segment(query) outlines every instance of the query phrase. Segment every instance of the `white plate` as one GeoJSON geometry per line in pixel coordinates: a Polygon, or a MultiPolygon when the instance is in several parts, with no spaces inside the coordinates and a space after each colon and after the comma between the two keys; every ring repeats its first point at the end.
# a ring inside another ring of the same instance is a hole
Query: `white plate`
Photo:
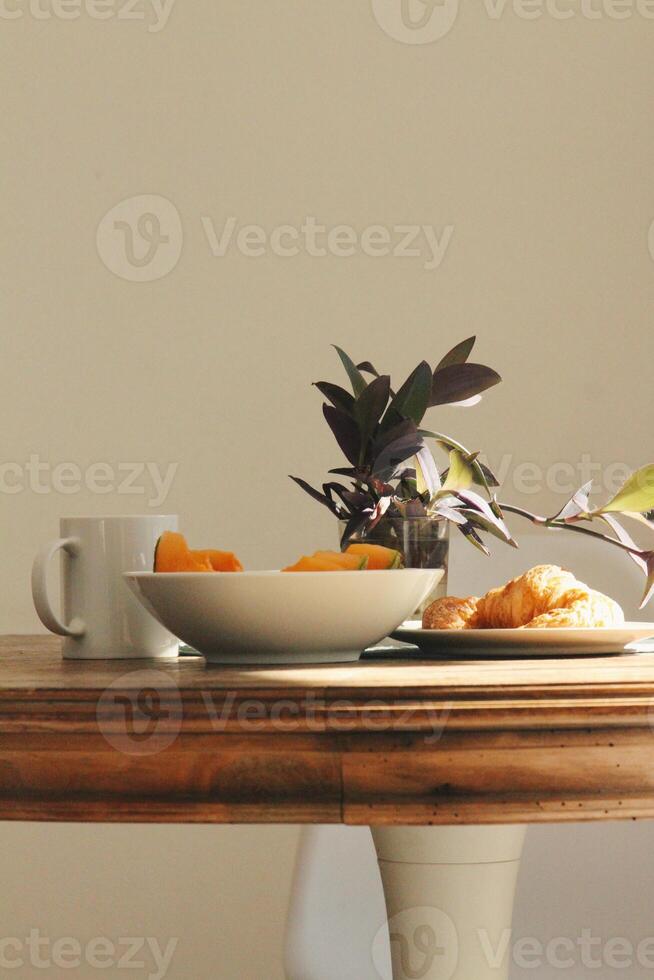
{"type": "Polygon", "coordinates": [[[636,652],[632,644],[654,636],[654,623],[630,622],[619,628],[580,628],[455,630],[427,630],[420,628],[420,621],[406,623],[391,634],[394,639],[418,646],[422,652],[443,658],[470,657],[475,658],[518,657],[522,658],[564,656],[591,656],[629,652],[636,652]]]}
{"type": "Polygon", "coordinates": [[[259,571],[232,573],[175,573],[127,572],[124,577],[137,598],[170,632],[214,662],[234,664],[277,664],[351,661],[357,659],[363,650],[386,636],[416,610],[442,575],[442,570],[397,569],[372,571],[300,572],[259,571]]]}

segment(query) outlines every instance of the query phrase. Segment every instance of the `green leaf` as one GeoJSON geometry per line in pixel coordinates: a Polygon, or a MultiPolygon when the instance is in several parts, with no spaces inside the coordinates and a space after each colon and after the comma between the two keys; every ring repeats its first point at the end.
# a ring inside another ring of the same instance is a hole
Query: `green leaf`
{"type": "Polygon", "coordinates": [[[338,354],[351,382],[354,393],[356,396],[360,395],[366,386],[366,382],[363,376],[350,357],[339,347],[334,344],[334,347],[338,354]]]}
{"type": "Polygon", "coordinates": [[[453,364],[459,364],[467,362],[476,341],[476,336],[472,336],[458,344],[446,354],[436,367],[435,371],[438,371],[453,364]]]}
{"type": "Polygon", "coordinates": [[[646,513],[654,507],[654,464],[649,464],[632,474],[614,497],[604,506],[593,511],[594,514],[617,512],[629,512],[646,513]]]}
{"type": "Polygon", "coordinates": [[[431,368],[427,362],[423,361],[415,368],[395,395],[383,421],[384,428],[388,428],[406,418],[412,419],[419,426],[428,407],[431,394],[432,382],[431,368]]]}
{"type": "MultiPolygon", "coordinates": [[[[432,438],[436,440],[449,450],[457,450],[465,456],[470,462],[473,470],[474,478],[474,482],[483,487],[492,499],[492,494],[490,481],[486,478],[485,468],[476,457],[479,454],[468,452],[464,446],[446,435],[422,429],[418,429],[418,434],[425,439],[432,438]]],[[[492,485],[497,485],[497,481],[494,481],[492,485]]]]}
{"type": "Polygon", "coordinates": [[[447,478],[440,492],[442,494],[457,490],[465,490],[469,489],[473,482],[474,473],[472,465],[461,452],[455,449],[450,452],[450,464],[447,478]]]}

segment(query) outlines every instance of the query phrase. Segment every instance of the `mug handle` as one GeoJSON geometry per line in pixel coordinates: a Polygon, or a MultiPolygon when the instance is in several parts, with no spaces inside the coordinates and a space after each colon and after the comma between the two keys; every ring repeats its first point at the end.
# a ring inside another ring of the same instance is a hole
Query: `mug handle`
{"type": "Polygon", "coordinates": [[[45,627],[57,635],[78,637],[84,635],[87,627],[81,619],[75,617],[68,626],[62,623],[52,609],[47,592],[47,573],[49,564],[53,556],[61,549],[65,550],[71,557],[75,557],[79,552],[81,542],[79,538],[71,537],[56,540],[43,547],[35,559],[32,569],[31,580],[32,594],[37,614],[45,627]]]}

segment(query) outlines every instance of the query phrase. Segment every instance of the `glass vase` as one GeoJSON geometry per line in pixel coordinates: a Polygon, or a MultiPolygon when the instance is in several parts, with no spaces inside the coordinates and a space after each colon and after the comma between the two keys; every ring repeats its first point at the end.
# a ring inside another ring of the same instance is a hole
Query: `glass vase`
{"type": "Polygon", "coordinates": [[[421,620],[424,609],[436,599],[447,595],[448,562],[449,558],[449,525],[447,521],[424,517],[389,518],[384,516],[373,529],[366,529],[353,535],[346,541],[342,541],[346,526],[344,521],[339,521],[339,530],[343,548],[353,542],[376,544],[399,551],[405,567],[437,569],[442,570],[442,575],[429,594],[415,611],[410,619],[421,620]]]}

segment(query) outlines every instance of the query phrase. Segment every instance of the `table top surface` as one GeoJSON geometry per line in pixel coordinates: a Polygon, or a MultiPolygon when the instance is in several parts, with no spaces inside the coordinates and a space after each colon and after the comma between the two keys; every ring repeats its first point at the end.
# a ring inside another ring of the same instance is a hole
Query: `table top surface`
{"type": "MultiPolygon", "coordinates": [[[[408,704],[429,709],[448,707],[450,722],[464,727],[496,723],[509,728],[523,720],[531,727],[557,719],[580,725],[599,715],[646,723],[654,709],[654,653],[577,658],[490,660],[426,660],[417,658],[364,660],[351,664],[274,667],[211,667],[199,656],[181,656],[175,659],[74,661],[61,659],[60,640],[49,636],[6,636],[0,638],[0,731],[5,718],[20,704],[29,703],[32,712],[56,712],[62,720],[66,704],[96,704],[106,690],[133,692],[142,688],[149,672],[150,685],[171,692],[184,704],[186,717],[198,719],[210,699],[213,704],[229,699],[235,704],[255,698],[270,706],[281,698],[298,706],[321,703],[325,719],[369,711],[373,704],[398,717],[408,704]]],[[[419,727],[419,710],[413,718],[419,727]]]]}
{"type": "Polygon", "coordinates": [[[182,691],[234,689],[263,690],[358,690],[365,692],[411,691],[418,695],[434,690],[499,688],[503,687],[540,689],[544,692],[560,686],[584,685],[589,691],[600,688],[604,691],[642,685],[654,687],[654,652],[617,654],[613,656],[512,659],[426,659],[413,653],[400,657],[367,658],[353,663],[298,666],[254,666],[232,667],[210,665],[200,656],[188,656],[151,660],[62,660],[59,639],[51,636],[8,635],[0,637],[0,698],[15,692],[29,692],[36,698],[48,693],[98,690],[122,677],[128,687],[132,673],[144,669],[156,669],[168,675],[182,691]]]}
{"type": "Polygon", "coordinates": [[[654,817],[654,653],[585,658],[480,661],[364,660],[353,664],[300,667],[209,667],[198,657],[151,661],[62,661],[59,640],[43,636],[0,637],[0,819],[177,822],[342,822],[356,824],[504,823],[654,817]]]}

